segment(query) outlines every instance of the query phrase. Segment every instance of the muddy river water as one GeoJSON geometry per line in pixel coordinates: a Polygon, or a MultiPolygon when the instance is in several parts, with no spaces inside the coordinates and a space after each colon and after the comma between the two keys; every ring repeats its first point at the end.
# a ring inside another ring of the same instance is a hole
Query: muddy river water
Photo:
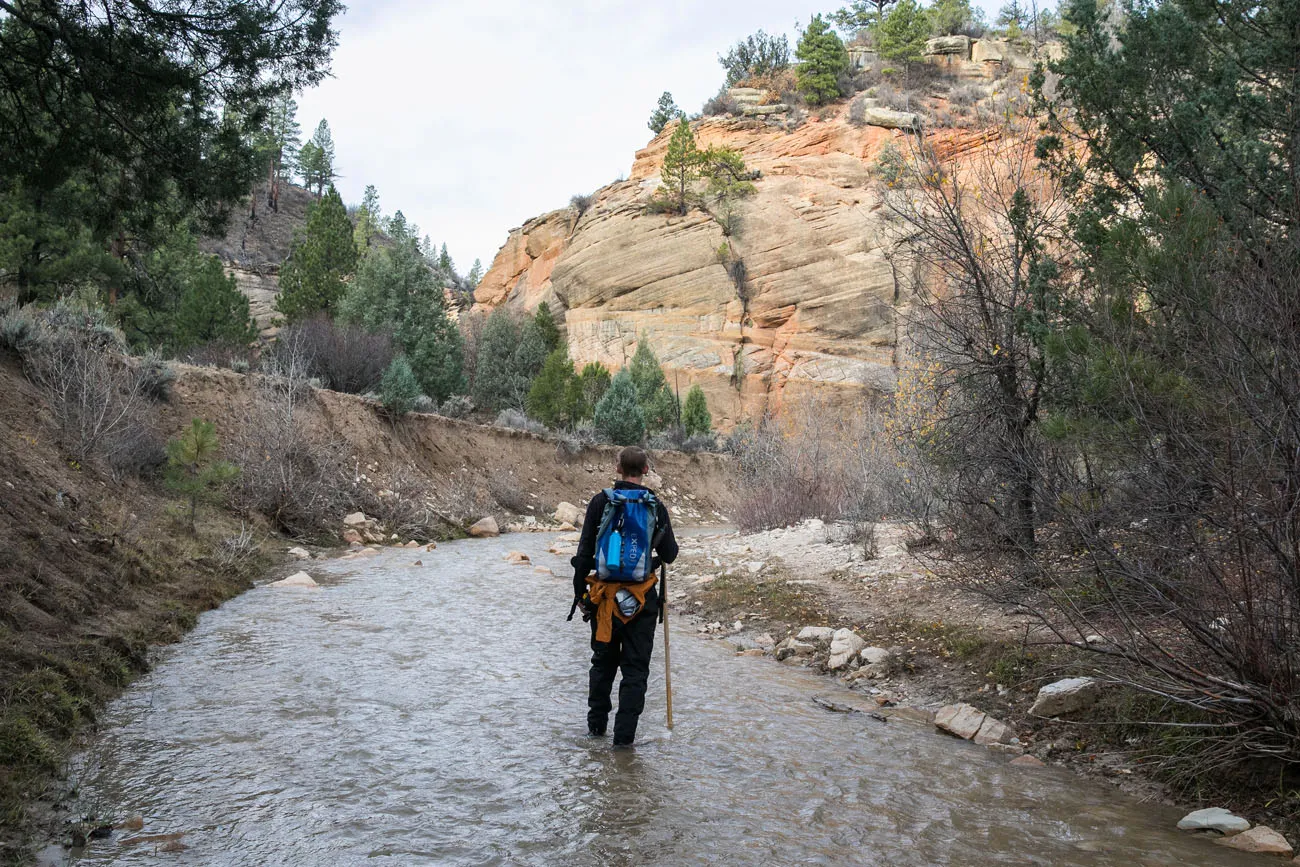
{"type": "Polygon", "coordinates": [[[196,630],[103,715],[103,733],[73,766],[80,811],[101,816],[145,818],[143,832],[119,831],[68,861],[80,865],[647,865],[1257,865],[1263,862],[1175,832],[1179,811],[1130,800],[1107,786],[1052,769],[1020,769],[984,749],[912,725],[828,712],[809,699],[839,689],[832,681],[763,659],[736,656],[725,642],[703,640],[682,620],[673,632],[675,730],[666,732],[660,646],[637,750],[618,753],[585,735],[586,626],[565,620],[570,592],[560,559],[545,552],[550,535],[514,536],[441,545],[435,552],[390,550],[369,559],[309,564],[320,589],[258,587],[204,617],[196,630]],[[510,549],[524,550],[559,577],[502,562],[510,549]]]}

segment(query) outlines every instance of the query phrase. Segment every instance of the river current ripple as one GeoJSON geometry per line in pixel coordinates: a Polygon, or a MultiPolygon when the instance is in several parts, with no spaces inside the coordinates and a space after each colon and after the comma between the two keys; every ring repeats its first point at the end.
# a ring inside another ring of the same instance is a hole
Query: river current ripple
{"type": "Polygon", "coordinates": [[[98,840],[71,862],[80,865],[717,865],[1246,865],[1260,862],[1174,831],[1179,812],[1134,801],[1103,785],[1054,769],[1015,769],[985,749],[900,722],[882,724],[866,716],[828,713],[809,699],[839,688],[824,678],[759,659],[735,656],[724,642],[703,640],[679,620],[674,631],[675,731],[665,731],[661,645],[656,656],[638,748],[624,753],[585,735],[586,626],[564,621],[570,594],[564,563],[544,551],[553,536],[513,536],[440,545],[436,552],[390,549],[370,559],[307,564],[321,589],[258,588],[203,616],[198,628],[102,715],[102,733],[73,764],[79,810],[103,816],[144,816],[145,829],[98,840]],[[502,562],[509,549],[522,549],[559,576],[502,562]],[[178,834],[178,844],[134,838],[178,834]]]}

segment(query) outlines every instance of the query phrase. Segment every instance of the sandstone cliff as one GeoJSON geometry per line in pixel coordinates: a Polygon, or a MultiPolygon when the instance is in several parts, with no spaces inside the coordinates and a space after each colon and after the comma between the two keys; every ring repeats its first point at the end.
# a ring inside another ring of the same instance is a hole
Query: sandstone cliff
{"type": "MultiPolygon", "coordinates": [[[[753,118],[708,118],[693,124],[698,146],[722,145],[741,151],[749,167],[761,171],[756,194],[741,202],[739,229],[728,239],[717,221],[698,209],[685,216],[647,214],[644,207],[656,188],[671,126],[637,154],[629,179],[602,188],[585,214],[566,208],[537,218],[512,231],[475,293],[481,310],[501,305],[531,311],[544,300],[563,316],[572,356],[578,365],[595,360],[615,369],[629,359],[639,334],[648,334],[669,376],[683,391],[699,382],[717,422],[726,427],[811,391],[842,402],[862,400],[864,390],[891,390],[900,288],[909,279],[891,264],[890,249],[896,234],[891,232],[872,169],[887,143],[906,150],[908,131],[850,124],[846,105],[796,127],[753,118]],[[728,241],[732,258],[743,262],[743,282],[723,264],[718,248],[728,241]]],[[[941,130],[924,134],[949,149],[981,146],[985,136],[972,130],[941,130]]]]}

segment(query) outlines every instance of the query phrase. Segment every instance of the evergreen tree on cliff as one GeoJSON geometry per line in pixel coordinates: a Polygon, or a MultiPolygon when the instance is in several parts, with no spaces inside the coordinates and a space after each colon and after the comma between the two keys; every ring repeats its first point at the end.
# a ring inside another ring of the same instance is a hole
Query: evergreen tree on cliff
{"type": "Polygon", "coordinates": [[[596,406],[611,384],[611,376],[608,370],[598,362],[590,362],[584,366],[578,377],[578,390],[579,396],[577,402],[576,416],[578,420],[587,420],[592,418],[596,406]]]}
{"type": "Polygon", "coordinates": [[[595,408],[593,422],[595,429],[616,445],[630,445],[642,442],[646,434],[645,420],[629,370],[625,367],[614,376],[610,385],[595,408]]]}
{"type": "Polygon", "coordinates": [[[473,395],[476,405],[495,411],[508,408],[523,409],[534,377],[538,373],[548,354],[542,338],[532,317],[518,323],[504,308],[497,308],[490,316],[477,340],[477,356],[473,395]]]}
{"type": "Polygon", "coordinates": [[[447,316],[444,287],[420,252],[414,238],[403,236],[390,247],[375,248],[362,262],[337,311],[340,319],[358,324],[371,331],[391,333],[394,341],[402,351],[423,393],[440,402],[465,390],[463,336],[447,316]]]}
{"type": "Polygon", "coordinates": [[[796,68],[797,87],[811,106],[820,105],[840,97],[839,76],[849,68],[849,55],[843,43],[820,14],[812,18],[796,46],[796,56],[800,62],[796,68]]]}
{"type": "Polygon", "coordinates": [[[553,428],[571,425],[575,421],[581,395],[580,386],[566,347],[560,347],[551,352],[533,382],[526,401],[527,415],[553,428]]]}
{"type": "Polygon", "coordinates": [[[683,414],[683,427],[687,436],[706,435],[712,431],[712,419],[707,406],[707,402],[702,388],[697,384],[691,387],[684,403],[683,414]]]}
{"type": "Polygon", "coordinates": [[[332,185],[324,197],[311,207],[305,229],[294,239],[289,256],[281,270],[279,280],[280,293],[276,302],[277,310],[292,322],[321,311],[332,314],[345,289],[345,280],[353,274],[358,259],[352,227],[341,199],[332,185]]]}
{"type": "Polygon", "coordinates": [[[193,271],[176,310],[171,346],[178,350],[209,343],[218,343],[237,347],[249,345],[258,335],[251,317],[248,298],[239,290],[234,277],[227,275],[221,261],[216,256],[202,256],[193,271]]]}
{"type": "Polygon", "coordinates": [[[631,379],[635,388],[646,428],[652,434],[677,423],[678,409],[677,401],[668,384],[664,373],[648,341],[644,338],[639,341],[633,358],[628,368],[631,379]]]}
{"type": "Polygon", "coordinates": [[[303,147],[299,156],[299,164],[304,183],[309,189],[315,188],[318,198],[323,194],[324,187],[332,182],[337,176],[334,169],[335,149],[327,121],[322,118],[311,139],[303,147]]]}
{"type": "Polygon", "coordinates": [[[883,59],[906,64],[922,59],[926,41],[930,38],[931,24],[928,14],[913,0],[900,0],[888,14],[878,29],[876,35],[877,50],[883,59]]]}
{"type": "Polygon", "coordinates": [[[884,11],[897,0],[855,0],[846,6],[830,14],[830,18],[840,30],[851,39],[864,31],[874,31],[884,19],[887,11],[884,11]]]}
{"type": "Polygon", "coordinates": [[[685,214],[689,210],[692,184],[700,175],[700,155],[689,122],[684,116],[680,116],[668,145],[661,173],[661,184],[656,194],[656,199],[665,209],[678,214],[685,214]]]}
{"type": "Polygon", "coordinates": [[[549,305],[543,301],[538,307],[533,320],[540,336],[548,352],[553,352],[562,345],[562,336],[549,305]]]}
{"type": "Polygon", "coordinates": [[[301,128],[296,119],[298,108],[296,101],[289,94],[282,94],[270,105],[265,124],[256,137],[258,157],[265,163],[267,175],[267,206],[278,212],[279,196],[281,185],[290,181],[294,173],[298,170],[301,151],[301,128]]]}
{"type": "Polygon", "coordinates": [[[681,111],[674,101],[670,92],[665,91],[661,96],[655,109],[648,122],[648,127],[657,135],[666,127],[669,122],[680,115],[681,111]]]}

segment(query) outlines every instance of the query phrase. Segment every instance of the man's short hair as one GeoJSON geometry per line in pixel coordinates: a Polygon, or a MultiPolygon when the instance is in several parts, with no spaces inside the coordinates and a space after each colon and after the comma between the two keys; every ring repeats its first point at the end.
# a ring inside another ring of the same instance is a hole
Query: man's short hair
{"type": "Polygon", "coordinates": [[[627,478],[640,477],[647,473],[649,466],[649,459],[645,450],[636,446],[627,446],[620,451],[618,458],[618,467],[620,475],[627,478]]]}

